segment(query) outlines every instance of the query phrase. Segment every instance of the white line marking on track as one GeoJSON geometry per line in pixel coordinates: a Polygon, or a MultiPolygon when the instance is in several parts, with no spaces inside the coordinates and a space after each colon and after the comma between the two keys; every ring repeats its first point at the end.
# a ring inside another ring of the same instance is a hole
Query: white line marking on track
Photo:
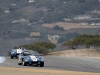
{"type": "Polygon", "coordinates": [[[0,63],[3,63],[5,61],[5,57],[1,57],[0,55],[0,63]]]}

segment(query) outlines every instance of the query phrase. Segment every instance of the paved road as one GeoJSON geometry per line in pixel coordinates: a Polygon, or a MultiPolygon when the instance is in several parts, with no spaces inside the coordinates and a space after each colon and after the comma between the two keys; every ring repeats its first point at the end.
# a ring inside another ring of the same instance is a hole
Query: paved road
{"type": "MultiPolygon", "coordinates": [[[[43,67],[42,68],[43,69],[50,69],[59,70],[72,71],[87,72],[89,72],[100,73],[100,59],[96,58],[82,57],[62,57],[58,56],[60,57],[54,56],[44,56],[45,62],[45,66],[43,67]]],[[[0,66],[7,67],[22,68],[34,68],[39,69],[37,68],[42,69],[40,68],[42,67],[27,66],[23,66],[17,65],[17,59],[10,59],[10,57],[6,57],[6,61],[1,64],[0,65],[0,66]]]]}

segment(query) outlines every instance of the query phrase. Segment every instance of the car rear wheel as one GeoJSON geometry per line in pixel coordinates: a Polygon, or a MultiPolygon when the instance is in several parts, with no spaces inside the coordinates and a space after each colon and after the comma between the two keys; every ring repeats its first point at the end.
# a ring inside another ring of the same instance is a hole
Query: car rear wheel
{"type": "Polygon", "coordinates": [[[22,65],[22,63],[18,63],[18,65],[22,65]]]}
{"type": "Polygon", "coordinates": [[[18,59],[18,65],[22,65],[23,64],[19,62],[19,61],[18,59]]]}
{"type": "Polygon", "coordinates": [[[11,59],[13,59],[13,56],[11,56],[11,59]]]}
{"type": "Polygon", "coordinates": [[[44,67],[44,62],[41,62],[40,65],[40,67],[44,67]]]}

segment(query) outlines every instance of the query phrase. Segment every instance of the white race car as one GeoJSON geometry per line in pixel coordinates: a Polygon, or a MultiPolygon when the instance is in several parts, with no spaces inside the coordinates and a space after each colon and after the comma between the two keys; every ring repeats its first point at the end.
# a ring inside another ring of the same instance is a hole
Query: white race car
{"type": "Polygon", "coordinates": [[[12,60],[14,56],[15,57],[17,58],[19,54],[21,54],[25,49],[24,50],[19,48],[20,49],[12,49],[11,52],[11,58],[12,60]]]}

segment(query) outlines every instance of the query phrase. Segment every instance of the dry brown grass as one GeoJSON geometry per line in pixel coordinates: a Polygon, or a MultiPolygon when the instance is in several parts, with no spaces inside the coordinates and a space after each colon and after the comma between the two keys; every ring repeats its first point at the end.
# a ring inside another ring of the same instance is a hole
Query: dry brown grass
{"type": "Polygon", "coordinates": [[[50,70],[38,69],[34,69],[20,68],[12,68],[4,67],[0,67],[0,75],[100,75],[100,73],[94,73],[84,72],[80,72],[68,71],[54,70],[50,70]]]}
{"type": "Polygon", "coordinates": [[[44,27],[52,28],[57,25],[64,28],[66,30],[68,30],[74,28],[100,28],[100,26],[82,26],[81,23],[71,23],[61,22],[57,22],[59,23],[46,24],[41,25],[44,27]]]}

